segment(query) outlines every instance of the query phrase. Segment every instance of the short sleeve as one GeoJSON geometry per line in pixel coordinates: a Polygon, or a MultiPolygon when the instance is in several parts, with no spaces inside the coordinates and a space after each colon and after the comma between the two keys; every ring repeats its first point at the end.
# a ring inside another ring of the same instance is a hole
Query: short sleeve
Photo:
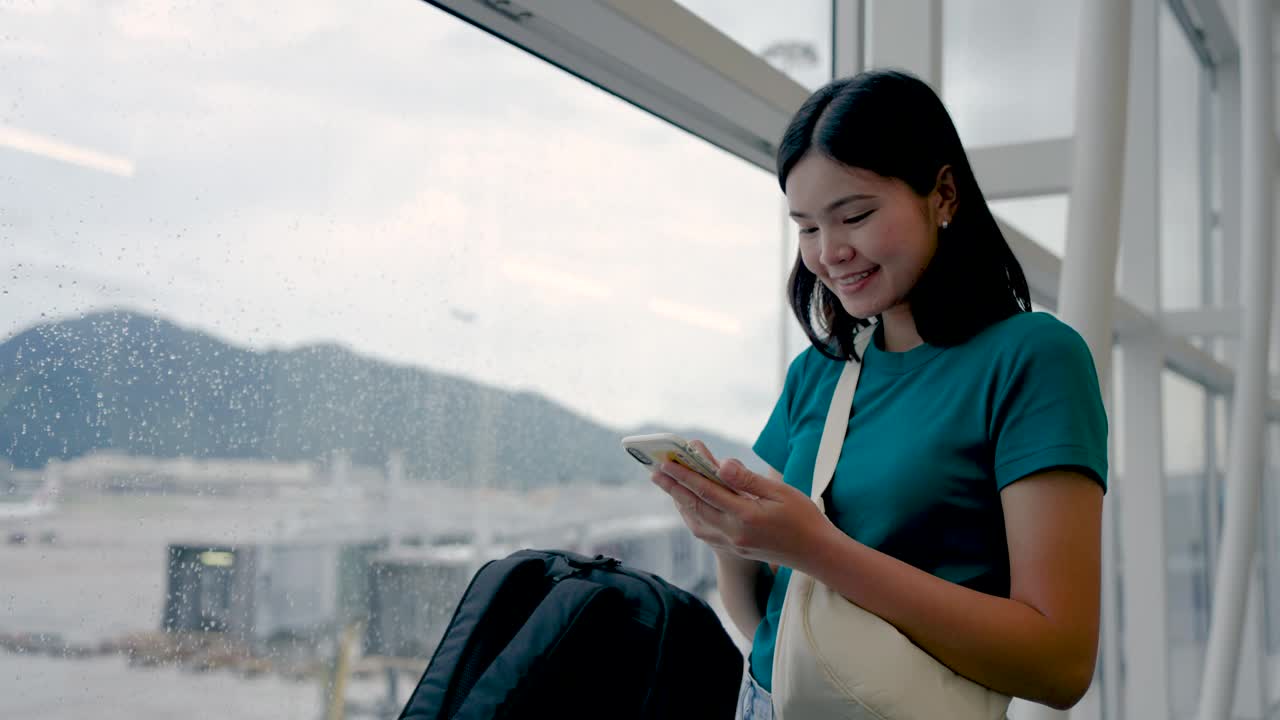
{"type": "Polygon", "coordinates": [[[789,366],[782,392],[776,403],[774,408],[752,448],[757,455],[776,471],[782,472],[790,455],[790,436],[791,420],[798,385],[802,382],[808,351],[798,355],[789,366]]]}
{"type": "Polygon", "coordinates": [[[1070,468],[1088,475],[1107,489],[1107,441],[1108,425],[1095,366],[1088,346],[1076,331],[1058,320],[1036,327],[1022,339],[997,388],[991,431],[994,442],[994,467],[998,490],[1037,472],[1057,468],[1070,468]]]}

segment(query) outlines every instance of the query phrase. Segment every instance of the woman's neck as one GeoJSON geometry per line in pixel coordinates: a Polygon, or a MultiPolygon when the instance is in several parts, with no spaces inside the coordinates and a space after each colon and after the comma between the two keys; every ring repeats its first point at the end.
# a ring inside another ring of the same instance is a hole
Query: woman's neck
{"type": "Polygon", "coordinates": [[[905,304],[901,304],[887,310],[881,314],[881,323],[883,327],[884,349],[889,352],[905,352],[923,344],[923,340],[917,331],[914,319],[909,309],[905,304]]]}

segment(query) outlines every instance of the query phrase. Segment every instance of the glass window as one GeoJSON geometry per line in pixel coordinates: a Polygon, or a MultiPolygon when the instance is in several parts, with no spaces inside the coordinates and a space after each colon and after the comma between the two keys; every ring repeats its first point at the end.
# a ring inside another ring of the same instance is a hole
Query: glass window
{"type": "Polygon", "coordinates": [[[1163,389],[1165,408],[1164,427],[1165,431],[1164,458],[1166,473],[1202,473],[1206,463],[1205,444],[1205,416],[1208,399],[1203,387],[1167,369],[1164,373],[1163,389]]]}
{"type": "MultiPolygon", "coordinates": [[[[521,545],[576,547],[603,520],[640,514],[672,517],[670,503],[617,444],[624,433],[669,430],[704,438],[718,455],[743,457],[776,400],[779,286],[779,193],[771,176],[423,3],[294,2],[267,10],[154,1],[125,4],[5,4],[0,22],[14,42],[0,43],[0,213],[6,273],[0,319],[0,578],[23,578],[0,593],[0,676],[21,679],[21,693],[0,693],[0,716],[71,717],[92,706],[135,717],[175,717],[197,705],[242,718],[319,717],[336,646],[343,640],[379,671],[350,678],[349,697],[366,705],[386,696],[386,667],[401,667],[400,692],[411,688],[468,576],[482,560],[521,545]]],[[[704,585],[712,566],[682,558],[680,585],[704,585]]],[[[643,545],[652,536],[637,532],[613,538],[643,545]]]]}
{"type": "Polygon", "coordinates": [[[749,11],[744,11],[743,4],[734,0],[675,0],[747,49],[761,56],[796,81],[813,91],[831,80],[832,60],[832,3],[828,0],[772,0],[752,3],[749,11]]]}
{"type": "Polygon", "coordinates": [[[1203,304],[1203,275],[1206,267],[1202,221],[1202,181],[1201,152],[1201,84],[1204,80],[1204,71],[1185,34],[1166,4],[1161,3],[1159,34],[1159,155],[1161,271],[1161,301],[1164,309],[1182,309],[1198,307],[1203,304]]]}
{"type": "Polygon", "coordinates": [[[1197,704],[1209,623],[1209,602],[1212,580],[1209,570],[1209,527],[1205,441],[1205,421],[1209,398],[1202,387],[1165,369],[1163,373],[1164,416],[1164,458],[1166,478],[1166,543],[1168,555],[1167,601],[1170,651],[1169,666],[1172,710],[1180,717],[1193,715],[1197,704]]]}
{"type": "Polygon", "coordinates": [[[1076,52],[1079,8],[1076,3],[1063,3],[1046,0],[1012,3],[995,0],[949,0],[941,4],[943,13],[943,94],[963,141],[969,146],[1006,144],[1070,136],[1073,132],[1076,52]]]}
{"type": "Polygon", "coordinates": [[[989,201],[989,206],[996,217],[1025,234],[1036,243],[1061,259],[1065,253],[1067,215],[1069,199],[1065,194],[995,200],[989,201]]]}

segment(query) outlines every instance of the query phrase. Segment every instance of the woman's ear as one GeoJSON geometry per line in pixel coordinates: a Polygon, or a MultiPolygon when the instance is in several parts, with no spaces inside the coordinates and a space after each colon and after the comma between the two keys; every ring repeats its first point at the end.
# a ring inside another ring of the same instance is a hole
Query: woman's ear
{"type": "Polygon", "coordinates": [[[939,224],[945,222],[949,223],[953,221],[958,207],[958,193],[951,165],[944,165],[938,173],[934,189],[930,196],[931,202],[939,224]]]}

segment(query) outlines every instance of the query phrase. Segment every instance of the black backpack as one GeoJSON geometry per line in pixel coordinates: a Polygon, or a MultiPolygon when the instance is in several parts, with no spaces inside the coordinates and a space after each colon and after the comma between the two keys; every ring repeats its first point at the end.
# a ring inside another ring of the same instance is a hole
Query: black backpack
{"type": "Polygon", "coordinates": [[[601,556],[591,558],[571,552],[524,550],[488,563],[475,574],[415,691],[399,717],[403,720],[452,720],[609,718],[627,720],[696,718],[710,720],[734,717],[744,659],[710,608],[702,600],[652,574],[623,566],[618,560],[601,556]]]}

